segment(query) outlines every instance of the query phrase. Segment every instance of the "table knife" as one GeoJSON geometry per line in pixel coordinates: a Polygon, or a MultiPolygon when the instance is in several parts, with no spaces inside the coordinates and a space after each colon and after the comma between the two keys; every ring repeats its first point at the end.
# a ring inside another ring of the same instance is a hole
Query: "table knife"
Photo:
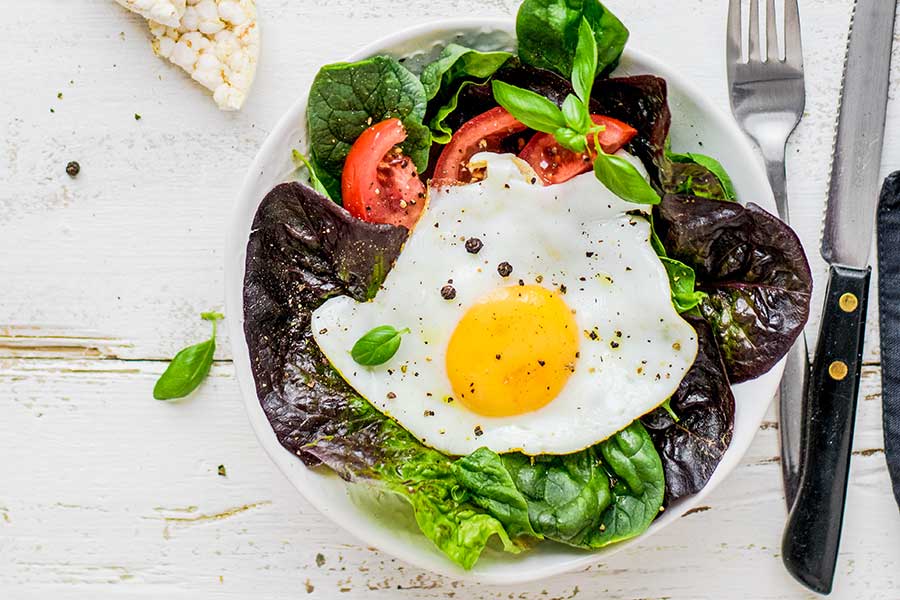
{"type": "Polygon", "coordinates": [[[818,342],[812,366],[802,451],[801,477],[796,499],[789,513],[782,543],[782,557],[787,570],[799,581],[814,591],[827,595],[831,591],[839,546],[850,461],[863,346],[870,275],[869,254],[873,240],[886,112],[894,22],[897,0],[857,0],[850,28],[821,251],[830,268],[818,342]]]}

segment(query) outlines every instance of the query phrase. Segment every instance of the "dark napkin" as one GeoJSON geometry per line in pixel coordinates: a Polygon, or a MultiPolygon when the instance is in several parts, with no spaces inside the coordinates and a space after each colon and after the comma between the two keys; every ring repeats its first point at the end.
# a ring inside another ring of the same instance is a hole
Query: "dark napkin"
{"type": "Polygon", "coordinates": [[[900,506],[900,171],[896,171],[886,179],[881,192],[878,213],[878,257],[880,328],[882,370],[883,427],[886,459],[895,498],[900,506]]]}

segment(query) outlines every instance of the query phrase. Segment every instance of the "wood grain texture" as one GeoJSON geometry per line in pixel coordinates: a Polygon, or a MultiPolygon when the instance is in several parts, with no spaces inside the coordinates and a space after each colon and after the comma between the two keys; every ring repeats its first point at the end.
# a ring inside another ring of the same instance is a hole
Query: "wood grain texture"
{"type": "MultiPolygon", "coordinates": [[[[243,112],[220,113],[201,88],[151,53],[145,24],[108,0],[0,0],[0,82],[0,411],[0,599],[165,598],[450,598],[773,599],[811,598],[782,569],[778,554],[784,515],[774,415],[769,416],[740,468],[698,509],[652,539],[581,572],[518,588],[476,587],[424,573],[366,547],[312,510],[269,462],[246,421],[232,372],[228,339],[221,337],[212,379],[188,401],[171,404],[151,400],[152,384],[176,349],[209,334],[198,312],[222,307],[223,239],[233,198],[257,147],[321,64],[339,59],[357,46],[405,26],[457,15],[513,16],[519,0],[417,0],[389,3],[366,0],[259,0],[264,46],[257,83],[243,112]],[[82,173],[73,180],[64,171],[68,160],[80,161],[82,173]]],[[[834,598],[895,600],[900,582],[900,517],[889,493],[881,436],[876,319],[871,317],[847,517],[834,598]]],[[[801,0],[807,75],[807,111],[789,147],[789,190],[796,227],[809,251],[818,285],[815,304],[820,304],[825,272],[817,251],[850,0],[801,0]]],[[[632,44],[669,61],[726,111],[723,52],[726,3],[722,0],[607,0],[632,30],[632,44]]],[[[894,78],[887,130],[900,131],[899,78],[894,78]]],[[[888,138],[883,171],[900,166],[900,140],[888,138]]]]}

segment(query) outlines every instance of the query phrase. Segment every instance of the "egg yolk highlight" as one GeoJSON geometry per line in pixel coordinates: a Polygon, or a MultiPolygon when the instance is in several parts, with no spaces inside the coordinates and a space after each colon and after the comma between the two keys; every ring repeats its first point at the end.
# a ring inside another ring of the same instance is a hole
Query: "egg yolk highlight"
{"type": "Polygon", "coordinates": [[[446,369],[456,399],[473,412],[490,417],[512,416],[537,410],[552,401],[560,392],[574,371],[579,347],[579,336],[574,315],[558,293],[536,285],[500,287],[480,299],[467,310],[452,334],[446,353],[446,369]]]}

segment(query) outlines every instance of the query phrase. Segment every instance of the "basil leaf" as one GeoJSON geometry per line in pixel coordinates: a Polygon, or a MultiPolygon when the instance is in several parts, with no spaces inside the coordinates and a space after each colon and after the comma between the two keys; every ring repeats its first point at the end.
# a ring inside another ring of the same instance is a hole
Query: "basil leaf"
{"type": "Polygon", "coordinates": [[[313,166],[306,156],[295,149],[292,152],[292,157],[298,169],[305,168],[307,172],[310,187],[327,198],[331,199],[328,191],[318,176],[313,166]]]}
{"type": "Polygon", "coordinates": [[[158,400],[169,400],[185,397],[198,388],[209,372],[213,362],[213,358],[216,347],[216,339],[217,321],[224,318],[222,314],[214,312],[206,312],[201,314],[201,318],[212,322],[212,335],[208,340],[185,348],[178,352],[155,384],[153,392],[153,397],[158,400]]]}
{"type": "Polygon", "coordinates": [[[587,149],[587,144],[585,136],[583,133],[579,133],[569,128],[562,128],[554,132],[554,137],[559,144],[574,152],[585,152],[587,149]]]}
{"type": "Polygon", "coordinates": [[[558,129],[568,126],[562,112],[554,103],[539,94],[496,80],[492,82],[492,89],[495,100],[515,117],[529,128],[546,133],[553,133],[558,129]]]}
{"type": "Polygon", "coordinates": [[[695,290],[696,275],[692,268],[677,260],[662,256],[659,258],[666,269],[669,279],[673,304],[679,313],[687,312],[700,304],[708,296],[704,292],[695,290]]]}
{"type": "Polygon", "coordinates": [[[584,102],[572,95],[568,95],[564,101],[562,107],[562,111],[569,128],[582,134],[582,139],[594,124],[590,117],[589,111],[584,102]]]}
{"type": "MultiPolygon", "coordinates": [[[[423,123],[427,102],[424,89],[419,79],[395,59],[387,56],[377,56],[355,63],[338,63],[322,67],[316,76],[310,90],[307,114],[309,129],[310,155],[319,175],[326,174],[335,182],[340,182],[344,161],[351,146],[367,127],[389,118],[399,118],[407,132],[407,139],[400,145],[421,173],[427,166],[431,141],[430,131],[423,123]]],[[[326,181],[326,185],[335,200],[341,196],[326,181]]]]}
{"type": "Polygon", "coordinates": [[[666,156],[674,164],[670,169],[672,173],[669,178],[675,181],[677,188],[675,193],[686,193],[705,198],[734,201],[736,197],[733,182],[724,167],[715,159],[709,156],[697,153],[673,153],[667,151],[666,156]],[[708,181],[710,172],[714,177],[713,182],[708,181]],[[696,166],[692,170],[691,166],[696,166]]]}
{"type": "Polygon", "coordinates": [[[618,19],[597,0],[524,0],[517,13],[516,28],[518,43],[518,54],[522,61],[532,66],[554,71],[567,78],[572,74],[581,23],[585,18],[591,27],[597,47],[596,74],[611,71],[616,65],[628,39],[628,31],[618,19]]]}
{"type": "Polygon", "coordinates": [[[430,100],[436,97],[442,89],[446,89],[456,82],[467,77],[483,79],[489,77],[514,55],[505,51],[488,52],[482,52],[456,44],[449,44],[440,54],[436,60],[425,67],[420,78],[425,92],[426,98],[430,100]]]}
{"type": "Polygon", "coordinates": [[[571,78],[574,91],[583,103],[588,104],[597,70],[597,45],[590,25],[585,18],[582,18],[578,31],[578,41],[575,53],[571,78]]]}
{"type": "Polygon", "coordinates": [[[605,154],[597,144],[598,154],[594,163],[594,171],[596,176],[608,189],[625,201],[641,204],[658,204],[661,199],[657,193],[633,164],[619,156],[605,154]]]}
{"type": "Polygon", "coordinates": [[[461,484],[469,490],[471,501],[480,506],[502,523],[512,539],[524,535],[542,537],[534,531],[529,520],[528,505],[522,493],[517,489],[509,472],[504,465],[500,456],[487,448],[481,448],[454,463],[454,473],[461,484]]]}
{"type": "Polygon", "coordinates": [[[356,342],[351,350],[351,356],[358,364],[366,366],[375,366],[383,364],[392,358],[399,348],[403,334],[411,332],[408,328],[401,330],[386,325],[377,327],[367,332],[356,342]]]}

